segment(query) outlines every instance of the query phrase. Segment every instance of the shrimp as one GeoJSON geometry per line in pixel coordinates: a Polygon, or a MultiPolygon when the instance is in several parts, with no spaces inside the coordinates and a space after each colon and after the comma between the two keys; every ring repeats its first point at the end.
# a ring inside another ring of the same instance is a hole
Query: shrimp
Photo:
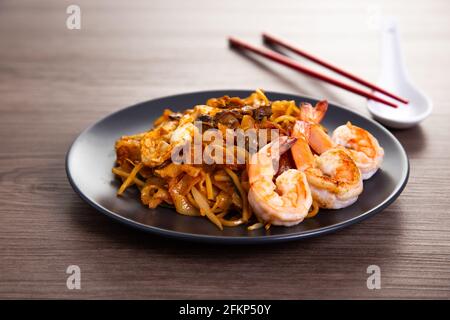
{"type": "Polygon", "coordinates": [[[335,129],[330,140],[324,129],[317,124],[323,117],[327,107],[319,107],[319,102],[314,109],[311,105],[306,105],[302,106],[302,112],[301,119],[309,123],[312,130],[308,141],[313,150],[320,154],[331,148],[341,146],[344,151],[353,159],[361,172],[363,180],[369,179],[380,168],[384,154],[384,150],[380,146],[376,138],[367,131],[359,127],[352,125],[350,122],[335,129]]]}
{"type": "Polygon", "coordinates": [[[332,135],[332,139],[335,144],[345,147],[349,154],[355,162],[360,170],[364,180],[368,179],[374,175],[381,165],[384,155],[384,149],[379,144],[376,138],[367,131],[348,122],[346,124],[335,129],[332,135]]]}
{"type": "Polygon", "coordinates": [[[302,121],[316,123],[320,123],[322,119],[323,119],[328,108],[328,103],[325,99],[321,101],[317,102],[315,107],[314,108],[311,104],[307,103],[302,104],[300,110],[300,118],[302,121]]]}
{"type": "Polygon", "coordinates": [[[296,139],[282,136],[268,144],[252,156],[248,168],[249,182],[250,186],[248,197],[249,202],[255,214],[265,222],[275,225],[291,226],[300,223],[307,215],[312,204],[312,199],[311,192],[304,173],[296,169],[290,169],[285,171],[277,177],[274,184],[273,179],[277,169],[274,165],[274,156],[275,148],[279,148],[279,155],[283,154],[295,143],[296,139]]]}
{"type": "Polygon", "coordinates": [[[338,209],[349,206],[355,202],[363,190],[363,185],[360,171],[351,157],[341,148],[334,148],[327,135],[323,136],[316,133],[324,131],[320,128],[316,127],[317,125],[308,123],[301,121],[297,121],[294,127],[292,135],[298,140],[291,150],[294,160],[298,169],[304,172],[311,189],[312,196],[321,208],[338,209]],[[313,138],[313,145],[321,151],[319,156],[314,156],[308,144],[313,138]]]}

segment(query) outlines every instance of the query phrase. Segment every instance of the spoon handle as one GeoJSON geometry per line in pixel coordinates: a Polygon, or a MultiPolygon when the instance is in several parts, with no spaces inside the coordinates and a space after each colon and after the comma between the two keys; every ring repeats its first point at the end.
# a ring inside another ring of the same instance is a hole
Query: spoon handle
{"type": "Polygon", "coordinates": [[[401,51],[399,35],[396,20],[392,18],[387,18],[384,22],[382,28],[382,48],[381,57],[382,73],[382,77],[385,77],[385,80],[395,81],[399,81],[407,78],[407,74],[402,55],[401,51]]]}

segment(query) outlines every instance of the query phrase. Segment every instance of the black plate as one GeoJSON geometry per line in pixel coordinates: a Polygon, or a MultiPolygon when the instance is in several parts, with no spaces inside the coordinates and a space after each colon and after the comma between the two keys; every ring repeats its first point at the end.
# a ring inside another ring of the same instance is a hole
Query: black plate
{"type": "MultiPolygon", "coordinates": [[[[381,169],[369,180],[364,182],[364,190],[356,203],[349,207],[339,210],[322,210],[316,217],[309,219],[294,227],[271,227],[268,233],[263,229],[248,232],[244,226],[227,228],[221,231],[203,217],[188,217],[177,214],[175,210],[168,208],[149,209],[140,204],[137,191],[128,190],[123,198],[115,196],[119,183],[111,172],[115,159],[114,143],[120,136],[134,134],[151,128],[153,120],[161,114],[165,108],[180,111],[198,104],[204,104],[208,98],[226,95],[244,97],[249,95],[252,91],[238,90],[222,90],[198,92],[176,95],[153,100],[129,107],[108,116],[82,132],[72,145],[66,157],[66,169],[69,181],[74,189],[84,200],[104,214],[126,224],[142,230],[166,236],[187,240],[228,243],[251,243],[284,241],[315,236],[334,231],[357,222],[383,210],[397,198],[407,183],[409,172],[408,158],[402,146],[390,132],[375,122],[347,109],[331,103],[322,124],[331,130],[349,121],[370,131],[378,140],[385,151],[385,157],[381,169]]],[[[298,103],[303,102],[315,103],[316,99],[288,94],[268,92],[269,100],[294,100],[298,103]]]]}

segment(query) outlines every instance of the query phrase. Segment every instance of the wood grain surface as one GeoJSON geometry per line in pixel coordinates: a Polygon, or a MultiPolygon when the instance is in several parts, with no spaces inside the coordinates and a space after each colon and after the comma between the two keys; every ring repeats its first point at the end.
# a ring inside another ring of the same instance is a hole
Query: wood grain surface
{"type": "Polygon", "coordinates": [[[82,30],[67,30],[66,23],[68,1],[9,1],[0,1],[0,244],[0,298],[253,298],[257,299],[392,298],[450,298],[450,130],[448,125],[450,112],[448,81],[450,46],[449,1],[283,1],[98,1],[76,0],[82,11],[82,30]],[[414,82],[432,97],[434,104],[433,114],[421,125],[412,129],[393,132],[407,150],[411,166],[410,180],[402,195],[385,211],[365,221],[330,235],[291,243],[260,246],[222,246],[185,243],[149,235],[118,224],[92,209],[73,192],[65,176],[64,157],[71,143],[83,129],[107,114],[138,102],[175,93],[212,89],[249,89],[261,87],[271,90],[326,98],[367,114],[364,99],[262,60],[244,56],[227,48],[226,35],[234,35],[258,44],[260,31],[269,31],[294,41],[306,49],[372,81],[377,79],[379,68],[379,33],[374,26],[378,14],[397,16],[399,23],[405,60],[414,82]],[[366,285],[368,266],[373,264],[381,267],[381,290],[369,290],[366,285]],[[66,269],[70,264],[81,267],[81,290],[68,290],[66,269]]]}

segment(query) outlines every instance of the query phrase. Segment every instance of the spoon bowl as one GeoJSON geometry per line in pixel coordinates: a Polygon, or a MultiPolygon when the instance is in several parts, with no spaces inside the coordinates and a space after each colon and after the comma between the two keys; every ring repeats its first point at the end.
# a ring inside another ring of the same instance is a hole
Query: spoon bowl
{"type": "MultiPolygon", "coordinates": [[[[408,82],[404,82],[396,89],[387,86],[381,83],[379,85],[388,88],[393,92],[399,93],[397,94],[408,99],[410,103],[406,104],[398,103],[398,108],[392,108],[372,100],[368,101],[368,109],[375,120],[389,127],[399,129],[405,129],[415,126],[429,116],[432,110],[432,102],[430,98],[422,92],[416,89],[413,85],[408,82]]],[[[389,98],[383,97],[384,99],[395,101],[389,98]]]]}

